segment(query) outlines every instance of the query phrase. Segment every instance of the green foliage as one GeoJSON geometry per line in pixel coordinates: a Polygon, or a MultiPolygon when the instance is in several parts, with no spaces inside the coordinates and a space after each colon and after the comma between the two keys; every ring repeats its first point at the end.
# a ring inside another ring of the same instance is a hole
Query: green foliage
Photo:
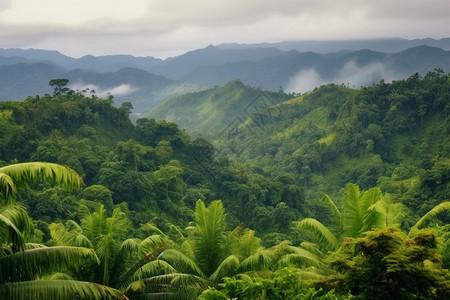
{"type": "Polygon", "coordinates": [[[214,201],[206,208],[203,202],[199,200],[196,205],[195,214],[195,229],[193,237],[194,250],[194,254],[201,269],[204,270],[205,275],[210,276],[217,268],[224,257],[225,251],[226,236],[225,233],[225,213],[221,201],[214,201]]]}
{"type": "Polygon", "coordinates": [[[55,271],[67,270],[70,267],[79,267],[85,264],[90,265],[99,263],[98,259],[93,250],[80,247],[68,247],[63,246],[59,247],[46,247],[27,250],[11,254],[0,258],[1,265],[0,278],[1,283],[9,282],[24,281],[35,279],[45,274],[49,274],[55,271]]]}
{"type": "Polygon", "coordinates": [[[396,229],[392,228],[388,228],[365,232],[364,237],[354,239],[346,239],[343,251],[331,256],[331,264],[339,270],[344,273],[344,278],[334,276],[326,284],[334,286],[338,289],[349,289],[353,295],[360,296],[365,299],[412,299],[416,298],[427,299],[444,299],[449,297],[450,277],[449,271],[440,267],[441,257],[438,253],[438,239],[435,232],[431,230],[417,230],[408,238],[396,229]]]}
{"type": "Polygon", "coordinates": [[[65,94],[70,91],[70,89],[66,87],[66,86],[69,81],[68,79],[51,79],[49,83],[50,86],[54,87],[54,96],[59,96],[57,95],[65,94]]]}
{"type": "Polygon", "coordinates": [[[450,209],[450,201],[448,201],[441,203],[434,207],[427,213],[415,224],[413,228],[419,228],[423,226],[426,222],[435,217],[439,214],[445,211],[450,209]]]}
{"type": "Polygon", "coordinates": [[[292,268],[282,268],[272,274],[269,278],[251,277],[247,275],[241,275],[231,278],[225,278],[224,283],[220,285],[223,289],[210,288],[206,290],[200,295],[199,299],[205,300],[220,299],[280,299],[351,299],[351,296],[337,294],[333,290],[326,293],[321,290],[317,290],[302,283],[300,274],[300,270],[292,268]]]}
{"type": "Polygon", "coordinates": [[[325,249],[336,250],[340,247],[340,243],[338,239],[331,231],[318,221],[314,219],[310,218],[306,218],[297,222],[296,227],[297,230],[304,230],[304,229],[312,231],[318,237],[317,241],[320,245],[321,243],[325,249]]]}
{"type": "Polygon", "coordinates": [[[178,96],[163,102],[149,113],[151,117],[168,120],[176,123],[180,126],[192,132],[199,132],[208,136],[215,136],[225,129],[231,124],[237,120],[245,120],[246,116],[244,111],[251,106],[259,106],[263,105],[268,106],[278,103],[289,98],[288,94],[280,93],[268,92],[246,86],[239,80],[234,80],[222,87],[217,87],[202,91],[178,96]],[[261,94],[267,94],[270,99],[270,103],[259,103],[257,99],[266,97],[261,94]],[[192,112],[186,115],[186,111],[192,112]]]}
{"type": "Polygon", "coordinates": [[[70,280],[36,280],[30,281],[8,283],[0,285],[0,297],[3,299],[19,300],[36,299],[47,299],[51,300],[64,299],[114,299],[123,300],[128,299],[125,295],[118,290],[94,283],[70,280]]]}
{"type": "MultiPolygon", "coordinates": [[[[108,298],[122,295],[99,285],[102,292],[96,292],[77,279],[107,284],[134,297],[175,297],[194,298],[209,285],[213,287],[202,296],[264,298],[308,298],[338,299],[342,294],[311,289],[311,280],[321,280],[327,289],[334,285],[345,294],[350,290],[360,297],[378,284],[357,281],[381,270],[402,284],[389,286],[403,295],[448,296],[442,291],[448,279],[442,266],[447,267],[450,261],[448,231],[449,168],[448,121],[449,77],[436,69],[424,77],[416,76],[389,84],[383,83],[356,90],[334,85],[323,86],[310,93],[286,101],[287,95],[281,93],[265,93],[235,81],[223,87],[185,96],[166,102],[172,112],[194,106],[199,114],[180,113],[187,123],[216,135],[215,147],[204,138],[192,138],[174,123],[140,118],[134,126],[128,117],[131,107],[126,103],[120,108],[112,107],[112,100],[65,90],[54,96],[30,97],[22,102],[0,102],[0,155],[4,161],[0,161],[0,253],[1,267],[12,269],[27,268],[20,280],[46,279],[49,295],[71,290],[74,294],[108,298]],[[386,233],[381,240],[366,232],[387,226],[408,229],[413,226],[409,236],[386,233]],[[345,272],[343,277],[329,268],[325,252],[340,249],[338,254],[332,254],[345,272]],[[436,223],[443,246],[433,233],[414,230],[431,224],[436,223]],[[412,282],[423,280],[415,289],[400,280],[402,276],[412,282]],[[101,264],[95,264],[91,256],[82,256],[85,251],[96,255],[101,264]],[[233,276],[222,288],[218,290],[223,278],[233,276]],[[45,248],[30,241],[59,246],[45,248]],[[303,242],[316,237],[317,244],[303,242]],[[28,163],[32,160],[48,161],[44,163],[28,163]],[[227,293],[227,284],[236,296],[227,293]],[[293,220],[300,220],[293,231],[293,220]],[[66,281],[58,286],[56,278],[66,281]],[[57,271],[54,277],[46,271],[57,271]],[[84,181],[89,186],[81,190],[84,181]]],[[[45,293],[39,282],[8,283],[0,288],[2,292],[19,285],[45,293]]]]}
{"type": "Polygon", "coordinates": [[[68,189],[79,188],[83,185],[83,181],[77,173],[68,167],[50,163],[34,162],[30,163],[22,163],[5,166],[0,168],[0,185],[2,199],[7,200],[11,197],[14,197],[16,186],[22,187],[32,183],[39,179],[43,179],[53,184],[58,184],[67,187],[68,189]]]}

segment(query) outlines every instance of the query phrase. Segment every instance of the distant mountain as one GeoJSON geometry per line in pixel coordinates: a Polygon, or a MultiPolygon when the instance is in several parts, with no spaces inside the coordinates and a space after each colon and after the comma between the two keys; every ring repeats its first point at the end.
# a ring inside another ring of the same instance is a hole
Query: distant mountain
{"type": "Polygon", "coordinates": [[[256,62],[263,59],[280,55],[285,52],[274,47],[243,49],[222,49],[211,45],[203,49],[194,50],[173,58],[169,58],[159,65],[155,66],[152,70],[154,73],[161,74],[169,78],[178,79],[186,78],[190,72],[198,68],[207,66],[213,68],[225,64],[245,61],[246,62],[256,62]]]}
{"type": "Polygon", "coordinates": [[[405,78],[416,72],[423,74],[436,68],[441,68],[446,71],[450,70],[450,51],[445,51],[439,48],[420,46],[394,54],[377,52],[370,50],[346,51],[324,54],[309,52],[288,51],[276,56],[267,58],[257,61],[246,61],[227,63],[217,66],[201,66],[191,72],[181,79],[185,81],[187,80],[204,85],[222,85],[231,80],[239,78],[246,84],[257,86],[270,90],[277,90],[281,87],[289,92],[305,92],[326,83],[343,83],[358,87],[362,85],[370,85],[382,79],[388,81],[405,78]]]}
{"type": "Polygon", "coordinates": [[[28,96],[37,94],[42,95],[46,93],[51,93],[52,89],[49,85],[49,81],[53,78],[60,78],[66,70],[54,64],[44,63],[19,63],[12,65],[0,65],[0,101],[5,100],[23,100],[28,96]]]}
{"type": "Polygon", "coordinates": [[[54,91],[49,85],[50,80],[56,78],[66,78],[70,80],[68,86],[74,90],[82,90],[88,88],[99,96],[104,97],[110,92],[114,97],[114,102],[118,105],[125,101],[132,102],[135,112],[140,113],[147,112],[168,97],[198,90],[201,88],[193,84],[188,84],[168,79],[160,75],[153,74],[140,69],[132,68],[124,68],[114,72],[108,72],[100,73],[80,69],[72,70],[66,69],[54,64],[46,63],[20,63],[12,65],[0,65],[0,101],[5,100],[21,100],[31,95],[37,95],[50,94],[54,91]]]}
{"type": "Polygon", "coordinates": [[[259,43],[249,44],[227,43],[221,44],[216,47],[223,49],[242,49],[255,48],[274,47],[283,50],[296,50],[302,52],[308,52],[327,53],[338,52],[344,50],[361,50],[365,49],[388,53],[400,52],[409,48],[426,45],[427,46],[440,48],[446,50],[450,50],[450,38],[436,39],[427,38],[423,39],[415,39],[411,40],[399,38],[387,38],[385,39],[370,39],[348,40],[316,41],[289,41],[274,43],[259,43]]]}
{"type": "Polygon", "coordinates": [[[226,131],[229,126],[233,127],[240,124],[261,107],[270,107],[291,97],[285,93],[270,92],[246,86],[239,80],[234,80],[221,87],[217,87],[198,92],[178,96],[170,99],[162,103],[147,115],[156,119],[164,119],[176,123],[182,128],[208,136],[216,135],[226,131]]]}
{"type": "Polygon", "coordinates": [[[56,64],[67,69],[81,69],[99,72],[113,72],[123,68],[138,68],[146,70],[150,70],[153,67],[163,62],[163,60],[150,57],[135,57],[131,55],[117,55],[97,56],[87,55],[77,59],[64,55],[56,51],[33,49],[15,49],[0,49],[0,65],[11,64],[18,62],[25,62],[29,63],[36,62],[43,62],[56,64]]]}
{"type": "Polygon", "coordinates": [[[44,62],[57,64],[64,67],[64,66],[69,65],[75,61],[76,59],[66,56],[57,51],[52,50],[32,49],[19,49],[15,48],[3,49],[0,48],[0,56],[2,60],[1,64],[7,64],[7,57],[13,60],[18,58],[25,59],[26,62],[44,62]]]}
{"type": "Polygon", "coordinates": [[[136,112],[144,114],[169,97],[225,84],[239,78],[243,84],[271,91],[283,90],[287,92],[304,93],[324,84],[331,83],[343,84],[354,87],[376,83],[383,79],[388,82],[405,78],[416,72],[423,75],[436,68],[441,68],[446,72],[450,72],[450,39],[435,40],[431,39],[416,40],[394,39],[378,40],[325,41],[321,42],[287,42],[272,44],[224,44],[191,51],[179,56],[163,60],[152,57],[135,57],[130,55],[86,56],[77,59],[66,56],[56,51],[29,49],[0,49],[0,100],[22,99],[31,94],[40,93],[50,93],[49,80],[58,77],[69,78],[71,88],[80,89],[87,87],[95,90],[101,96],[109,92],[115,96],[115,102],[119,104],[124,101],[132,101],[136,112]],[[315,51],[303,51],[309,49],[315,51]]]}

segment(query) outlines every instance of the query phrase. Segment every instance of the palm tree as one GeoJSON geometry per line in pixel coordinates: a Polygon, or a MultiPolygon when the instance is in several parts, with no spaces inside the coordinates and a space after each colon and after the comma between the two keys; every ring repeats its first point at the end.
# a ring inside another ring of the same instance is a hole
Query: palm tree
{"type": "Polygon", "coordinates": [[[79,247],[47,247],[40,245],[26,243],[27,238],[33,234],[33,224],[24,207],[15,201],[17,189],[25,186],[40,179],[55,184],[61,185],[69,189],[82,187],[83,182],[80,176],[70,168],[56,164],[37,162],[10,165],[0,168],[0,240],[1,244],[0,251],[0,299],[57,299],[73,297],[87,299],[127,299],[124,295],[118,291],[108,287],[88,282],[76,281],[66,275],[61,275],[65,280],[59,280],[58,276],[43,280],[38,280],[56,271],[67,270],[86,264],[97,263],[98,259],[92,250],[79,247]]]}
{"type": "MultiPolygon", "coordinates": [[[[381,229],[388,226],[398,227],[408,212],[407,208],[403,205],[399,203],[394,203],[386,196],[382,195],[381,190],[377,187],[361,192],[356,185],[349,183],[345,189],[345,195],[343,203],[343,212],[339,209],[329,196],[323,193],[320,198],[322,202],[326,203],[339,226],[340,232],[334,233],[318,221],[311,218],[306,218],[295,223],[297,230],[309,230],[314,234],[317,240],[318,244],[322,246],[322,249],[336,251],[341,245],[341,241],[343,237],[350,237],[354,238],[358,237],[364,232],[372,230],[377,228],[381,229]]],[[[446,201],[437,205],[428,212],[412,227],[410,232],[422,227],[440,213],[450,209],[450,202],[446,201]]]]}
{"type": "Polygon", "coordinates": [[[86,269],[84,274],[80,274],[89,280],[122,290],[123,290],[132,282],[133,278],[141,276],[150,269],[156,272],[170,272],[175,271],[164,262],[153,262],[165,247],[165,239],[160,235],[152,235],[143,240],[135,238],[126,239],[130,222],[126,215],[118,207],[114,209],[111,216],[107,216],[106,210],[103,205],[99,205],[95,212],[91,212],[85,205],[80,206],[81,224],[77,224],[75,221],[69,220],[64,223],[53,223],[49,226],[51,235],[54,241],[59,245],[81,246],[89,248],[96,253],[100,261],[100,265],[93,268],[86,269]]]}
{"type": "Polygon", "coordinates": [[[134,282],[126,292],[132,299],[134,294],[139,295],[139,299],[151,299],[159,297],[168,297],[182,299],[196,298],[201,291],[209,286],[217,286],[224,277],[230,277],[242,273],[247,273],[257,277],[259,271],[270,272],[279,267],[290,266],[315,266],[324,265],[316,255],[296,247],[287,244],[271,249],[263,249],[260,245],[260,240],[254,236],[254,231],[245,229],[242,223],[229,234],[226,229],[225,211],[220,200],[214,201],[207,207],[202,201],[198,199],[195,210],[195,221],[187,229],[190,233],[190,237],[183,242],[179,249],[168,249],[161,253],[155,262],[162,261],[167,263],[173,268],[170,272],[157,275],[147,272],[146,276],[134,282]]]}
{"type": "MultiPolygon", "coordinates": [[[[163,262],[172,267],[169,272],[156,274],[147,273],[147,278],[142,277],[134,282],[126,292],[131,298],[136,293],[140,293],[139,299],[150,299],[160,297],[169,297],[181,299],[188,299],[195,298],[201,291],[209,286],[219,283],[223,277],[236,275],[240,270],[240,266],[246,259],[243,251],[239,251],[239,256],[231,253],[229,244],[230,240],[226,229],[225,212],[221,200],[213,201],[207,208],[202,201],[198,199],[195,210],[195,222],[186,229],[190,234],[189,238],[184,241],[178,249],[168,249],[163,251],[155,262],[163,262]]],[[[243,244],[249,246],[257,239],[250,234],[243,244]]],[[[256,252],[255,245],[250,247],[256,252]]],[[[247,252],[248,256],[254,252],[247,252]]]]}
{"type": "Polygon", "coordinates": [[[315,235],[318,244],[325,250],[335,251],[339,248],[342,237],[357,237],[364,232],[377,228],[382,228],[386,226],[397,226],[408,211],[402,204],[396,203],[392,203],[388,197],[383,195],[378,187],[372,188],[362,192],[357,185],[349,183],[345,188],[345,195],[343,201],[343,208],[339,209],[329,196],[323,193],[319,199],[326,204],[331,211],[338,226],[338,231],[334,233],[316,219],[308,218],[296,222],[296,226],[297,230],[309,230],[315,235]]]}

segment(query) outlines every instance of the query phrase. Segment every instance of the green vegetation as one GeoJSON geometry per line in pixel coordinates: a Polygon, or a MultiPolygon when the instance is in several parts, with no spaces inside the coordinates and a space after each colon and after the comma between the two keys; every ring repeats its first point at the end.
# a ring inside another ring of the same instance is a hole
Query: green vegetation
{"type": "Polygon", "coordinates": [[[193,132],[201,133],[207,136],[213,136],[218,134],[226,128],[231,123],[236,122],[236,120],[245,120],[248,116],[246,111],[253,106],[262,105],[271,106],[289,98],[289,95],[282,92],[277,93],[264,91],[246,86],[239,80],[234,80],[222,87],[216,87],[203,91],[181,95],[163,102],[149,113],[148,115],[157,119],[162,119],[177,123],[181,127],[193,132]],[[265,103],[259,103],[264,96],[271,100],[265,103]]]}
{"type": "Polygon", "coordinates": [[[68,298],[99,299],[407,299],[415,298],[440,299],[449,298],[450,276],[450,215],[450,163],[449,118],[450,78],[439,69],[421,78],[417,73],[407,79],[388,84],[384,82],[357,90],[331,84],[299,96],[265,92],[247,87],[238,81],[197,94],[192,94],[169,101],[168,107],[174,110],[180,100],[181,117],[192,116],[186,109],[194,109],[198,114],[187,121],[191,128],[217,137],[211,142],[201,137],[194,138],[174,123],[143,118],[133,123],[129,120],[130,102],[114,108],[112,96],[104,99],[67,89],[65,79],[51,80],[55,95],[29,97],[22,102],[0,101],[0,299],[55,299],[68,298]]]}

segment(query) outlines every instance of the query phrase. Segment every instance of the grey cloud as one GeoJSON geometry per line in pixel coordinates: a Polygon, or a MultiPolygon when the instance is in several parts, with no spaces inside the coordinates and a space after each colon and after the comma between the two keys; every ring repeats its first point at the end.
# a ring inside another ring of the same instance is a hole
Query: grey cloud
{"type": "MultiPolygon", "coordinates": [[[[183,52],[208,45],[229,42],[251,43],[256,42],[276,42],[286,40],[319,39],[336,39],[394,37],[417,38],[430,37],[439,38],[448,36],[448,28],[450,5],[449,0],[409,1],[384,0],[374,1],[348,0],[335,1],[331,0],[226,0],[192,0],[188,1],[170,0],[154,0],[146,2],[147,7],[133,18],[126,18],[119,20],[102,12],[101,8],[95,8],[95,1],[86,9],[98,11],[98,17],[90,17],[87,22],[54,25],[46,24],[36,24],[22,25],[18,22],[8,24],[0,18],[0,47],[30,47],[53,48],[69,55],[127,53],[138,55],[155,55],[155,51],[160,53],[164,51],[183,52]]],[[[0,8],[10,6],[12,1],[1,1],[0,8]]],[[[72,17],[69,12],[61,11],[67,14],[67,19],[72,17]]]]}
{"type": "Polygon", "coordinates": [[[0,11],[10,8],[12,3],[12,0],[0,0],[0,11]]]}

